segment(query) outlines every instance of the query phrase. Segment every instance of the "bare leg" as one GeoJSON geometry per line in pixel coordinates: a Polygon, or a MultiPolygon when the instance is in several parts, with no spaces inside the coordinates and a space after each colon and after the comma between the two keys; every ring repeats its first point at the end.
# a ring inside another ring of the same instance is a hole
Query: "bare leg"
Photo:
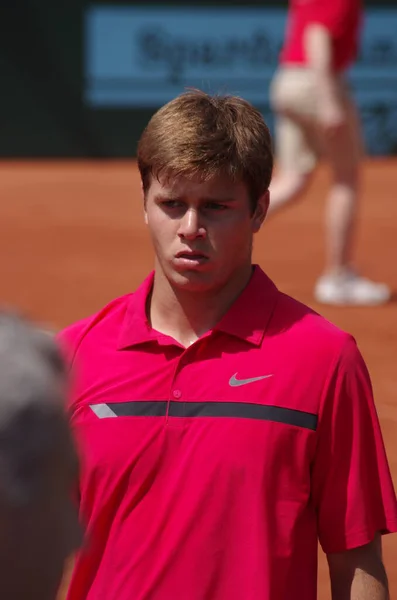
{"type": "Polygon", "coordinates": [[[336,173],[328,196],[326,210],[326,261],[325,270],[329,273],[337,273],[346,268],[352,263],[352,250],[357,212],[358,198],[358,164],[356,168],[344,174],[336,173]]]}
{"type": "Polygon", "coordinates": [[[326,214],[326,261],[324,274],[318,281],[315,288],[315,296],[318,301],[330,304],[376,305],[388,301],[390,297],[390,290],[386,285],[373,282],[355,273],[351,266],[353,250],[355,226],[357,219],[359,196],[359,175],[361,155],[359,125],[353,106],[348,105],[349,121],[345,128],[327,142],[327,152],[331,167],[333,180],[327,201],[326,214]]]}
{"type": "Polygon", "coordinates": [[[310,131],[311,124],[307,123],[298,116],[289,112],[280,112],[276,119],[276,158],[278,169],[270,185],[270,198],[269,215],[274,213],[300,197],[306,189],[316,164],[316,154],[313,145],[313,141],[310,131]]]}
{"type": "Polygon", "coordinates": [[[311,173],[302,173],[284,170],[280,170],[280,173],[275,176],[270,187],[270,203],[268,215],[271,215],[300,197],[306,188],[310,178],[311,173]]]}

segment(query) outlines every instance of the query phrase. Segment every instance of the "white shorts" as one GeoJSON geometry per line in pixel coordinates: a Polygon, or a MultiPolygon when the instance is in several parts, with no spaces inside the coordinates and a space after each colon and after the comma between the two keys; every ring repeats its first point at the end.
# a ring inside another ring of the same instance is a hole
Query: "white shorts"
{"type": "Polygon", "coordinates": [[[272,80],[270,92],[270,105],[276,116],[275,129],[275,149],[277,162],[283,169],[303,173],[312,171],[321,155],[327,157],[336,168],[354,168],[360,160],[363,154],[363,147],[361,135],[361,129],[356,107],[346,83],[342,77],[339,79],[338,90],[342,102],[346,109],[347,119],[346,125],[335,140],[331,143],[323,138],[317,124],[317,118],[318,111],[317,104],[316,85],[312,71],[307,68],[284,66],[279,68],[272,80]]]}

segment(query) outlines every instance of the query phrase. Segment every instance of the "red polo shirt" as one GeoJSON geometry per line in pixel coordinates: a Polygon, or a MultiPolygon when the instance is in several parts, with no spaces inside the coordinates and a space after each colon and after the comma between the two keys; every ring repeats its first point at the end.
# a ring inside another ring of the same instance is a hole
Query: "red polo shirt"
{"type": "Polygon", "coordinates": [[[152,274],[135,293],[116,299],[96,315],[69,327],[60,338],[76,371],[75,387],[71,404],[71,420],[83,458],[79,489],[81,517],[88,526],[88,547],[79,555],[69,594],[69,600],[287,600],[293,598],[316,599],[318,538],[326,552],[338,552],[370,542],[377,530],[395,531],[397,527],[396,500],[387,464],[367,371],[353,339],[301,304],[281,293],[257,266],[249,284],[218,325],[187,349],[169,337],[151,329],[144,309],[153,279],[152,274]]]}
{"type": "Polygon", "coordinates": [[[329,32],[332,40],[333,50],[333,66],[336,71],[342,71],[349,67],[356,57],[359,43],[359,38],[362,15],[362,0],[290,0],[285,41],[281,56],[281,63],[303,65],[307,64],[304,46],[304,33],[308,25],[315,23],[325,26],[329,32]]]}

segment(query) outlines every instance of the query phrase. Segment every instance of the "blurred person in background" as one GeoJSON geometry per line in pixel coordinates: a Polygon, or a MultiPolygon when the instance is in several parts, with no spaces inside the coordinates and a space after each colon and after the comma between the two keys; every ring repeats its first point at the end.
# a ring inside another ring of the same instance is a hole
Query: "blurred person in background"
{"type": "Polygon", "coordinates": [[[362,158],[362,140],[359,116],[344,76],[345,71],[351,66],[357,55],[363,12],[361,0],[290,0],[285,40],[280,59],[281,63],[273,79],[270,94],[271,105],[276,115],[275,133],[277,170],[271,186],[269,214],[273,214],[301,196],[311,178],[319,156],[324,156],[331,168],[332,182],[327,201],[326,216],[326,262],[324,271],[316,283],[314,291],[315,299],[321,303],[339,305],[375,305],[387,302],[391,294],[387,285],[373,282],[359,275],[352,265],[352,252],[358,204],[360,162],[362,158]]]}
{"type": "Polygon", "coordinates": [[[80,546],[81,534],[76,510],[71,501],[71,489],[77,475],[77,460],[69,429],[65,408],[67,383],[63,364],[57,347],[52,337],[18,316],[1,310],[0,315],[0,597],[6,600],[55,600],[62,577],[65,561],[80,546]]]}

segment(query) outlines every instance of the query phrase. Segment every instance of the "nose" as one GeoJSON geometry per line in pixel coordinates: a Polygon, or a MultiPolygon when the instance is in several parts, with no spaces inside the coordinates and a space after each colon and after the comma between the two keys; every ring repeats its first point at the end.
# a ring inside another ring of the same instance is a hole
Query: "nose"
{"type": "Polygon", "coordinates": [[[180,237],[188,240],[192,240],[198,237],[205,237],[206,232],[205,228],[201,222],[199,211],[195,208],[190,207],[184,214],[180,221],[179,229],[178,233],[180,237]]]}

